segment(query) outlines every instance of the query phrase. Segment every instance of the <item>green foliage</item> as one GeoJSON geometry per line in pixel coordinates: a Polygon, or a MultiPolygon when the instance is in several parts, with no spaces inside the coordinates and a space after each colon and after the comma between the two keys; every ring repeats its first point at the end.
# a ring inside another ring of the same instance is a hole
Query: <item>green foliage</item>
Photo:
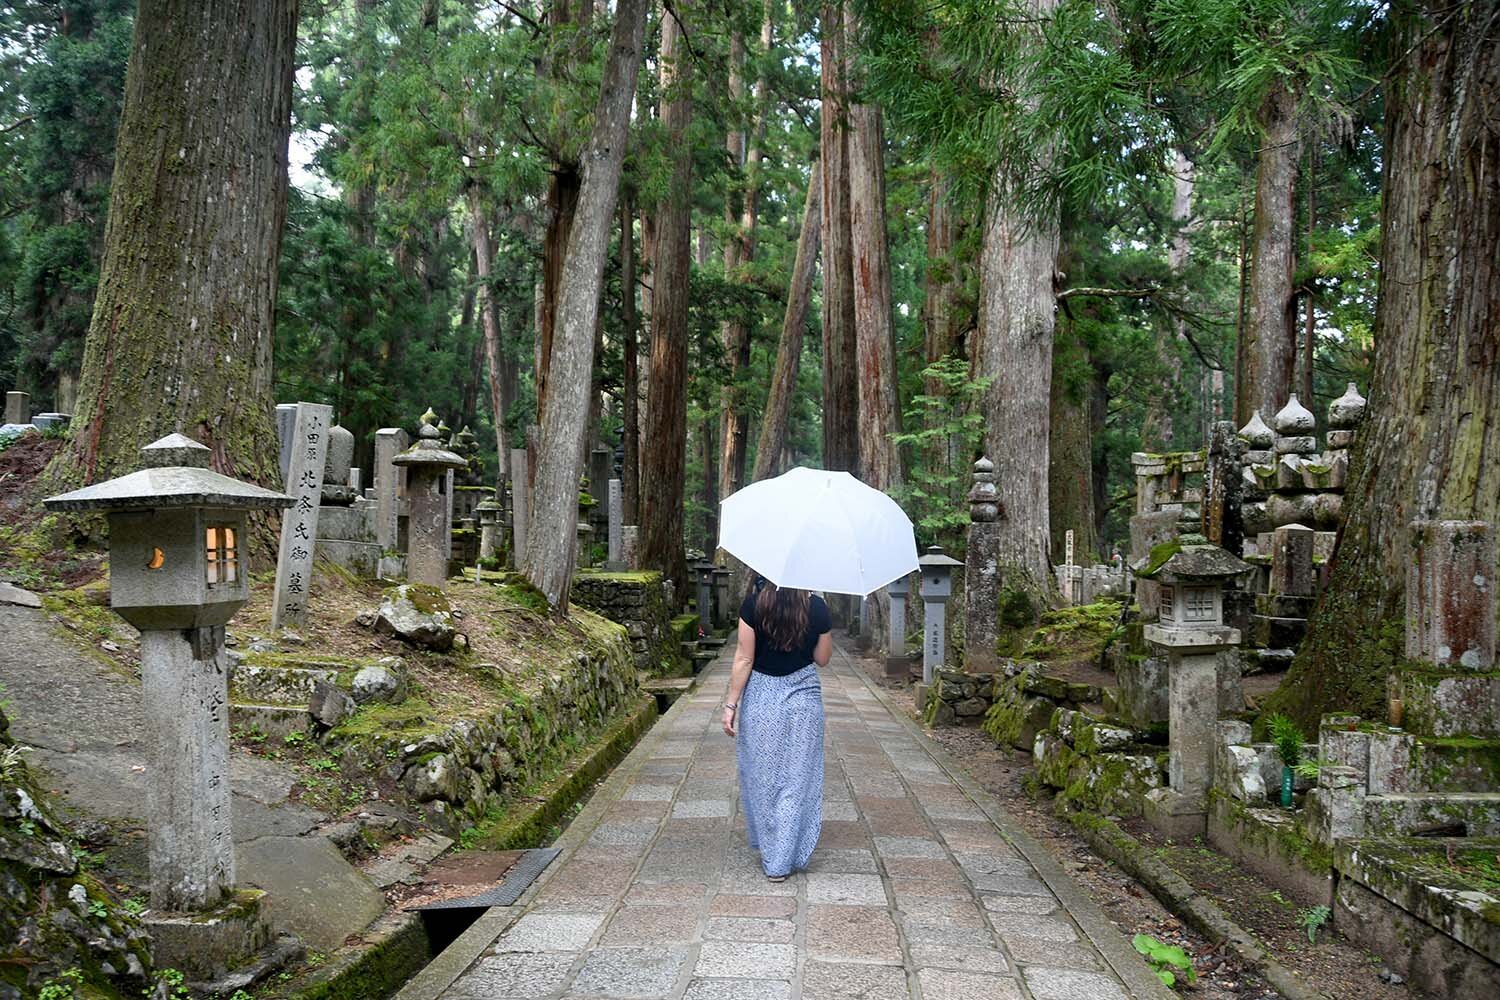
{"type": "Polygon", "coordinates": [[[1315,944],[1317,932],[1329,919],[1331,915],[1331,909],[1325,905],[1317,905],[1300,911],[1298,915],[1298,925],[1305,929],[1310,943],[1315,944]]]}
{"type": "Polygon", "coordinates": [[[920,546],[937,544],[960,549],[970,516],[966,497],[972,481],[969,459],[979,451],[984,432],[983,414],[979,404],[992,378],[971,378],[966,360],[949,356],[924,367],[920,373],[923,380],[937,388],[935,393],[922,392],[911,399],[904,426],[915,429],[894,435],[893,440],[911,457],[909,478],[896,492],[896,496],[914,522],[920,546]]]}
{"type": "Polygon", "coordinates": [[[87,982],[81,970],[75,967],[64,970],[57,976],[42,985],[37,995],[37,1000],[74,1000],[81,996],[80,992],[87,982]]]}
{"type": "Polygon", "coordinates": [[[1168,945],[1149,935],[1137,933],[1132,940],[1133,948],[1143,956],[1165,986],[1174,987],[1179,979],[1190,985],[1196,982],[1197,976],[1191,959],[1180,946],[1168,945]]]}
{"type": "Polygon", "coordinates": [[[1278,713],[1271,716],[1266,720],[1266,727],[1278,757],[1285,766],[1294,768],[1302,761],[1302,748],[1305,741],[1302,731],[1290,717],[1278,713]]]}

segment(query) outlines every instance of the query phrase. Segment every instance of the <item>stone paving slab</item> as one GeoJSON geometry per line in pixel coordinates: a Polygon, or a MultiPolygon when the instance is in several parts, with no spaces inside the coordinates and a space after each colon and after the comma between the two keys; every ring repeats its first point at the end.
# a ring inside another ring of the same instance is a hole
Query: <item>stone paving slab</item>
{"type": "Polygon", "coordinates": [[[695,1000],[1162,1000],[1145,966],[1127,968],[1129,947],[1051,862],[1041,860],[1003,816],[917,729],[898,717],[840,650],[821,675],[827,723],[823,837],[807,871],[772,884],[744,839],[732,742],[720,732],[718,711],[733,649],[727,646],[694,693],[684,695],[609,780],[559,843],[565,853],[479,947],[450,986],[426,995],[434,1000],[571,1000],[577,998],[695,1000]]]}

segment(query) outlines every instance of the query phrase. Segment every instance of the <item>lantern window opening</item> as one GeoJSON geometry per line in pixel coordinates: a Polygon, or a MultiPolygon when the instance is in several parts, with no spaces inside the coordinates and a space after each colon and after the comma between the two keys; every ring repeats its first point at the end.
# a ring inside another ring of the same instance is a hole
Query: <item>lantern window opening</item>
{"type": "Polygon", "coordinates": [[[206,528],[205,544],[206,548],[206,579],[209,586],[235,584],[238,579],[238,560],[236,530],[232,527],[221,525],[211,525],[206,528]]]}
{"type": "Polygon", "coordinates": [[[1184,621],[1199,623],[1217,621],[1215,595],[1216,587],[1186,587],[1184,598],[1184,621]]]}
{"type": "Polygon", "coordinates": [[[1160,588],[1159,617],[1164,621],[1176,622],[1174,603],[1175,599],[1175,587],[1171,585],[1162,585],[1160,588]]]}

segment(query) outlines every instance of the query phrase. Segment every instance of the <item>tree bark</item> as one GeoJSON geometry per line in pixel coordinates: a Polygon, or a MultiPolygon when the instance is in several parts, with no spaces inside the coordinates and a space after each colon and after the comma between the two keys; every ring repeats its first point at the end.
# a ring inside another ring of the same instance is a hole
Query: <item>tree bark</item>
{"type": "Polygon", "coordinates": [[[1403,55],[1387,92],[1386,161],[1382,213],[1382,250],[1370,406],[1353,448],[1342,528],[1332,560],[1330,582],[1315,610],[1309,636],[1271,705],[1312,727],[1323,712],[1339,710],[1381,719],[1386,708],[1386,673],[1403,659],[1404,587],[1411,554],[1408,524],[1415,519],[1483,520],[1500,525],[1500,311],[1500,154],[1493,129],[1500,116],[1500,27],[1491,4],[1461,7],[1423,1],[1398,8],[1392,50],[1403,55]]]}
{"type": "Polygon", "coordinates": [[[1070,330],[1059,335],[1054,351],[1054,363],[1050,391],[1050,466],[1048,475],[1051,555],[1052,562],[1060,565],[1064,562],[1066,532],[1074,531],[1074,565],[1093,565],[1097,547],[1092,432],[1092,368],[1086,350],[1070,330]],[[1090,376],[1081,384],[1070,380],[1067,375],[1085,372],[1090,376]]]}
{"type": "Polygon", "coordinates": [[[691,65],[678,16],[681,5],[663,15],[660,57],[662,95],[661,120],[672,165],[668,194],[658,204],[652,284],[651,368],[645,436],[651,445],[644,452],[641,467],[641,558],[644,566],[658,570],[676,583],[678,599],[685,598],[688,582],[683,535],[684,476],[686,461],[687,354],[689,317],[689,281],[691,258],[691,223],[692,151],[688,136],[693,112],[689,74],[691,65]]]}
{"type": "MultiPolygon", "coordinates": [[[[138,468],[140,447],[167,433],[182,432],[210,446],[215,470],[269,485],[279,485],[271,387],[274,310],[287,191],[287,157],[297,16],[297,0],[143,0],[138,9],[127,77],[99,286],[86,345],[75,434],[48,471],[53,486],[92,482],[138,468]]],[[[255,534],[269,542],[268,522],[255,534]]]]}
{"type": "Polygon", "coordinates": [[[822,170],[820,162],[815,161],[811,170],[804,211],[773,374],[756,450],[752,481],[764,480],[777,471],[777,464],[785,445],[790,403],[795,392],[816,266],[821,225],[822,170]]]}
{"type": "MultiPolygon", "coordinates": [[[[1174,423],[1175,398],[1181,390],[1182,366],[1179,345],[1186,339],[1186,319],[1177,316],[1169,324],[1158,324],[1156,350],[1164,375],[1148,404],[1142,430],[1142,443],[1152,450],[1172,452],[1176,438],[1174,423]]],[[[1194,227],[1192,217],[1196,164],[1180,149],[1175,149],[1172,172],[1173,194],[1171,213],[1173,236],[1168,252],[1168,267],[1174,277],[1180,278],[1189,260],[1191,235],[1194,227]]]]}
{"type": "Polygon", "coordinates": [[[856,376],[857,347],[855,334],[848,134],[845,21],[842,0],[825,0],[821,12],[821,135],[823,195],[822,271],[823,355],[823,460],[825,468],[859,473],[858,383],[856,376]]]}
{"type": "MultiPolygon", "coordinates": [[[[851,106],[848,144],[850,191],[850,227],[857,371],[859,468],[862,481],[874,488],[887,491],[899,487],[902,478],[898,449],[892,438],[899,429],[892,312],[890,255],[886,228],[883,129],[880,108],[866,103],[851,106]]],[[[846,44],[858,37],[858,23],[852,7],[846,9],[846,44]]]]}
{"type": "Polygon", "coordinates": [[[1245,379],[1239,390],[1245,413],[1258,409],[1267,423],[1287,402],[1291,390],[1296,358],[1296,303],[1292,285],[1295,262],[1294,233],[1295,211],[1294,200],[1300,130],[1297,119],[1295,94],[1279,84],[1265,98],[1258,114],[1262,147],[1257,158],[1256,189],[1249,283],[1245,379]]]}
{"type": "Polygon", "coordinates": [[[570,233],[557,306],[557,334],[551,348],[551,369],[556,377],[543,412],[535,471],[526,556],[522,570],[558,612],[565,612],[574,565],[579,483],[583,470],[595,336],[605,262],[628,135],[631,111],[642,54],[647,0],[618,0],[592,131],[582,162],[577,217],[570,233]]]}
{"type": "MultiPolygon", "coordinates": [[[[1059,242],[1059,220],[1055,211],[1028,220],[1016,207],[1017,200],[1002,167],[987,203],[980,259],[980,302],[976,356],[978,373],[993,379],[984,397],[987,452],[995,467],[995,480],[1000,489],[998,548],[1002,596],[1019,610],[1023,596],[1035,616],[1051,602],[1055,589],[1048,554],[1050,532],[1049,491],[1050,390],[1056,297],[1054,279],[1059,242]]],[[[1057,0],[1031,0],[1029,7],[1038,18],[1050,17],[1057,0]]],[[[1015,81],[1023,95],[1028,83],[1015,81]]]]}
{"type": "Polygon", "coordinates": [[[640,415],[639,404],[638,326],[636,300],[636,264],[634,242],[634,196],[628,192],[621,198],[620,221],[622,348],[623,359],[622,390],[622,502],[624,524],[638,524],[640,415]]]}
{"type": "Polygon", "coordinates": [[[508,363],[505,357],[498,314],[491,285],[494,256],[494,246],[488,226],[482,193],[477,183],[471,183],[466,194],[470,217],[469,235],[475,263],[476,303],[481,322],[483,348],[488,376],[489,400],[497,439],[498,473],[505,476],[509,468],[509,444],[505,429],[512,402],[505,394],[509,385],[508,363]]]}
{"type": "MultiPolygon", "coordinates": [[[[764,59],[753,90],[754,114],[749,136],[742,130],[729,130],[725,147],[733,165],[743,167],[744,191],[737,213],[733,198],[726,203],[726,214],[731,230],[724,247],[725,280],[744,284],[743,270],[754,261],[768,88],[764,59]]],[[[740,382],[750,362],[751,325],[738,316],[725,322],[723,332],[725,355],[729,364],[728,381],[723,393],[721,418],[722,438],[719,460],[719,495],[726,498],[743,486],[750,415],[744,407],[740,382]]],[[[737,31],[731,40],[729,92],[735,102],[743,99],[744,40],[737,31]]],[[[771,0],[765,0],[760,40],[763,57],[773,43],[774,7],[771,0]]]]}

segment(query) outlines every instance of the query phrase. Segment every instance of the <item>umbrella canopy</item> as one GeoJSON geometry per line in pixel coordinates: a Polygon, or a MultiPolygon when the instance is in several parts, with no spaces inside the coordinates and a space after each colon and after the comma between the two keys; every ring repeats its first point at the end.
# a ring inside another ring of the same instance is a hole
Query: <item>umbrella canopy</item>
{"type": "Polygon", "coordinates": [[[864,596],[919,568],[913,526],[896,501],[843,472],[796,468],[778,477],[749,485],[722,501],[719,546],[780,587],[864,596]]]}

